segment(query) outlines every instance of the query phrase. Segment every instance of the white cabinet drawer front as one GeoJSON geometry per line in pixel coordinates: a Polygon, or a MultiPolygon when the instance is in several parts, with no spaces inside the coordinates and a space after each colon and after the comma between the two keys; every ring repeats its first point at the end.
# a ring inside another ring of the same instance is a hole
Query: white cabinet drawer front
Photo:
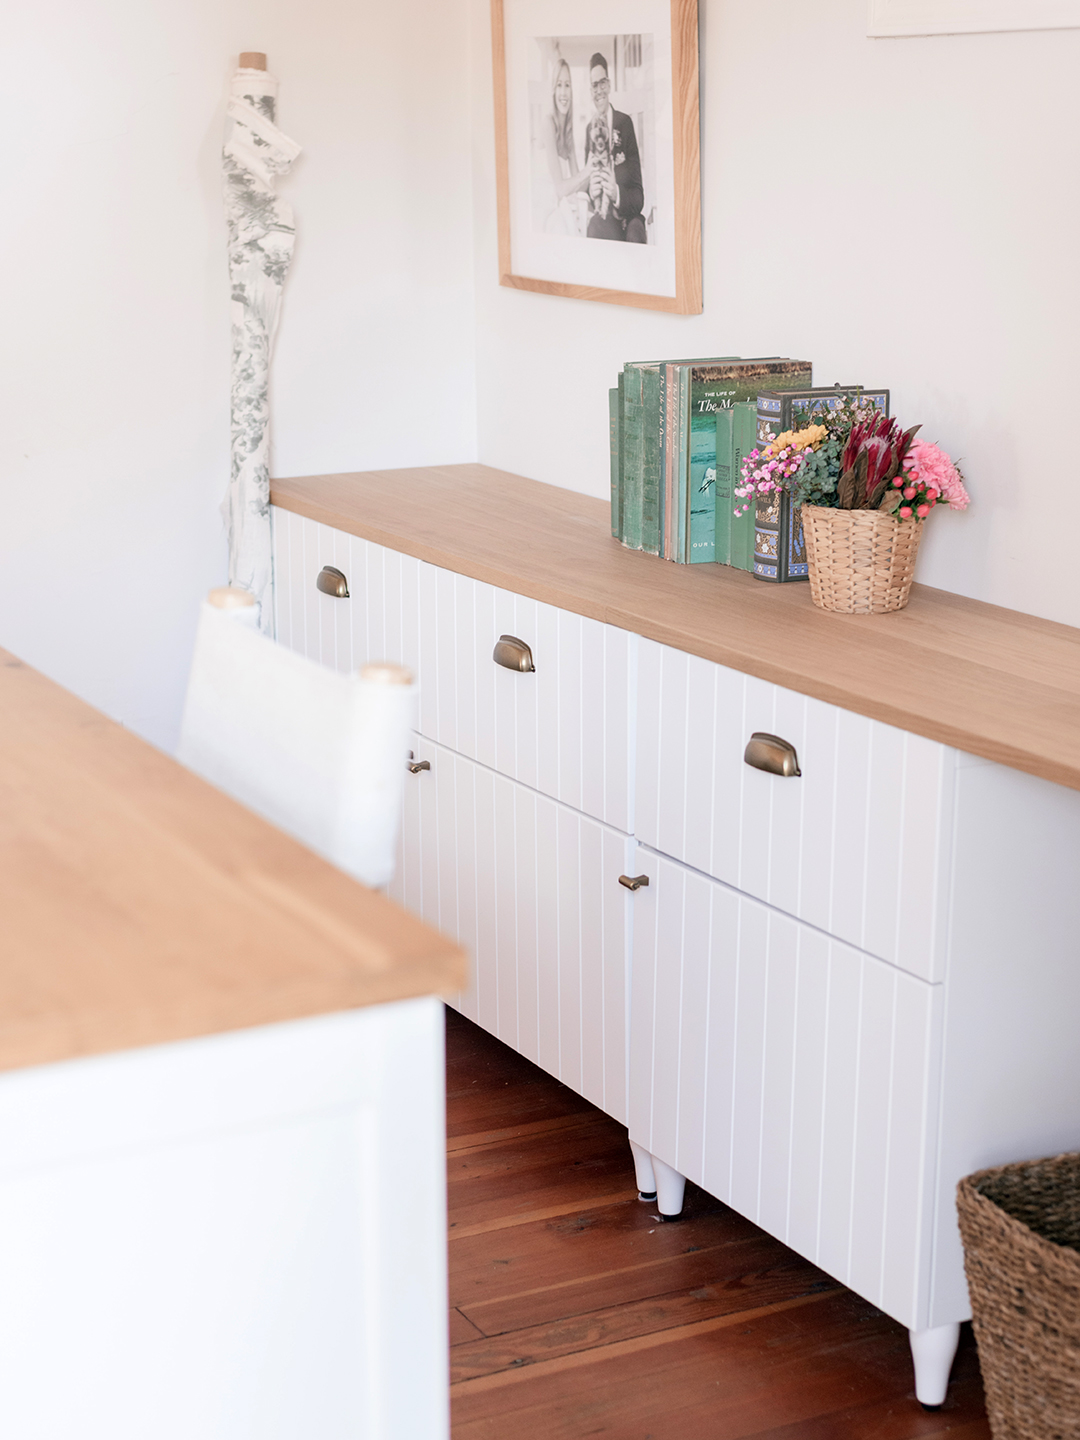
{"type": "Polygon", "coordinates": [[[407,778],[400,860],[389,894],[401,904],[458,941],[470,956],[471,984],[453,1003],[465,1014],[620,1121],[626,1122],[626,1037],[629,892],[617,882],[633,845],[623,834],[418,736],[414,754],[432,768],[407,778]]]}
{"type": "Polygon", "coordinates": [[[944,962],[947,881],[950,858],[954,752],[941,745],[651,641],[639,640],[639,703],[636,816],[638,837],[645,843],[928,980],[941,979],[944,962]],[[747,742],[756,730],[780,736],[796,746],[801,777],[781,777],[747,766],[743,758],[747,742]]]}
{"type": "Polygon", "coordinates": [[[279,641],[328,664],[348,669],[379,658],[403,662],[418,674],[420,693],[418,730],[429,738],[626,832],[631,829],[629,772],[634,649],[638,640],[626,632],[445,570],[275,508],[275,576],[279,641]],[[529,644],[536,668],[534,673],[511,672],[492,661],[493,646],[506,633],[529,644]],[[340,601],[316,591],[318,570],[329,563],[347,575],[351,598],[340,601]]]}
{"type": "Polygon", "coordinates": [[[277,639],[280,643],[339,670],[349,670],[376,659],[406,664],[418,676],[421,670],[418,579],[419,561],[272,506],[277,639]],[[339,599],[317,591],[316,581],[321,569],[330,564],[348,577],[349,598],[339,599]]]}
{"type": "Polygon", "coordinates": [[[663,857],[638,850],[638,868],[650,875],[650,886],[634,895],[629,1125],[632,1138],[909,1327],[927,1323],[936,1099],[938,1091],[941,991],[663,857]]]}

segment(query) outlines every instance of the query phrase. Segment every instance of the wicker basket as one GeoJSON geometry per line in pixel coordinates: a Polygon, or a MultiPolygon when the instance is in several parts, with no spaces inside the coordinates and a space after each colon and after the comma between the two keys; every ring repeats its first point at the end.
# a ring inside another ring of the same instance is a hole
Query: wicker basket
{"type": "Polygon", "coordinates": [[[1080,1154],[1068,1154],[1049,1159],[1011,1165],[970,1175],[958,1187],[958,1207],[967,1276],[992,1433],[996,1440],[1072,1440],[1080,1436],[1080,1154]]]}
{"type": "Polygon", "coordinates": [[[801,508],[813,602],[823,609],[847,613],[884,613],[902,609],[908,602],[918,548],[922,533],[922,522],[915,519],[901,520],[877,510],[847,510],[805,505],[801,508]]]}

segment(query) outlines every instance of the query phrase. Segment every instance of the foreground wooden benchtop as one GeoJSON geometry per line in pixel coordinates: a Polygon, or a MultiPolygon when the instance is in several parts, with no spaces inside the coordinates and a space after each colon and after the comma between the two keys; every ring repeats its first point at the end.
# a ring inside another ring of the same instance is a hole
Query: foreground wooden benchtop
{"type": "Polygon", "coordinates": [[[906,610],[888,616],[840,616],[815,609],[806,584],[770,585],[724,565],[679,566],[624,549],[610,537],[607,502],[472,464],[273,480],[272,504],[437,565],[631,631],[783,686],[1067,786],[1080,790],[1080,630],[916,584],[906,610]]]}
{"type": "Polygon", "coordinates": [[[0,649],[0,1070],[176,1040],[460,988],[464,978],[464,957],[451,942],[341,872],[6,652],[0,649]]]}

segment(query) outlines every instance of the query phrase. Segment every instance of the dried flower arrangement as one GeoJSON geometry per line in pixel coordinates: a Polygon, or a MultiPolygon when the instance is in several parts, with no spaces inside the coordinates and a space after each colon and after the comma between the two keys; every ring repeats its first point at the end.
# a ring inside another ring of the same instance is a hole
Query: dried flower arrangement
{"type": "Polygon", "coordinates": [[[830,409],[817,409],[813,423],[798,431],[785,432],[762,449],[751,452],[742,462],[741,484],[734,489],[740,503],[734,512],[741,515],[759,496],[786,489],[795,505],[807,504],[842,509],[878,509],[902,519],[926,517],[937,503],[946,503],[953,509],[966,509],[969,499],[960,470],[938,445],[914,439],[921,426],[901,430],[900,425],[854,395],[840,400],[830,409]]]}
{"type": "Polygon", "coordinates": [[[959,469],[939,446],[915,439],[920,426],[904,429],[856,392],[818,405],[800,430],[786,432],[743,460],[736,515],[758,505],[759,522],[773,511],[789,517],[781,521],[806,549],[806,573],[815,605],[851,613],[882,613],[902,609],[908,602],[923,520],[938,503],[964,510],[970,501],[959,469]]]}

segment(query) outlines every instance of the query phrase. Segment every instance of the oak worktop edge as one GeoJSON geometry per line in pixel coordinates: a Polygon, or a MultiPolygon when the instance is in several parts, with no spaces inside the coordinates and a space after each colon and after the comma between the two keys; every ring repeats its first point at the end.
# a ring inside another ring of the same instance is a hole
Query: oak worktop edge
{"type": "Polygon", "coordinates": [[[155,1045],[457,990],[464,979],[464,957],[458,945],[369,889],[6,651],[0,652],[0,1071],[155,1045]]]}
{"type": "Polygon", "coordinates": [[[479,465],[463,464],[272,480],[272,505],[462,575],[629,631],[845,709],[1074,789],[1080,789],[1080,629],[916,584],[909,609],[887,617],[830,615],[813,607],[806,585],[769,586],[725,565],[679,566],[622,548],[609,534],[607,502],[479,465]]]}

